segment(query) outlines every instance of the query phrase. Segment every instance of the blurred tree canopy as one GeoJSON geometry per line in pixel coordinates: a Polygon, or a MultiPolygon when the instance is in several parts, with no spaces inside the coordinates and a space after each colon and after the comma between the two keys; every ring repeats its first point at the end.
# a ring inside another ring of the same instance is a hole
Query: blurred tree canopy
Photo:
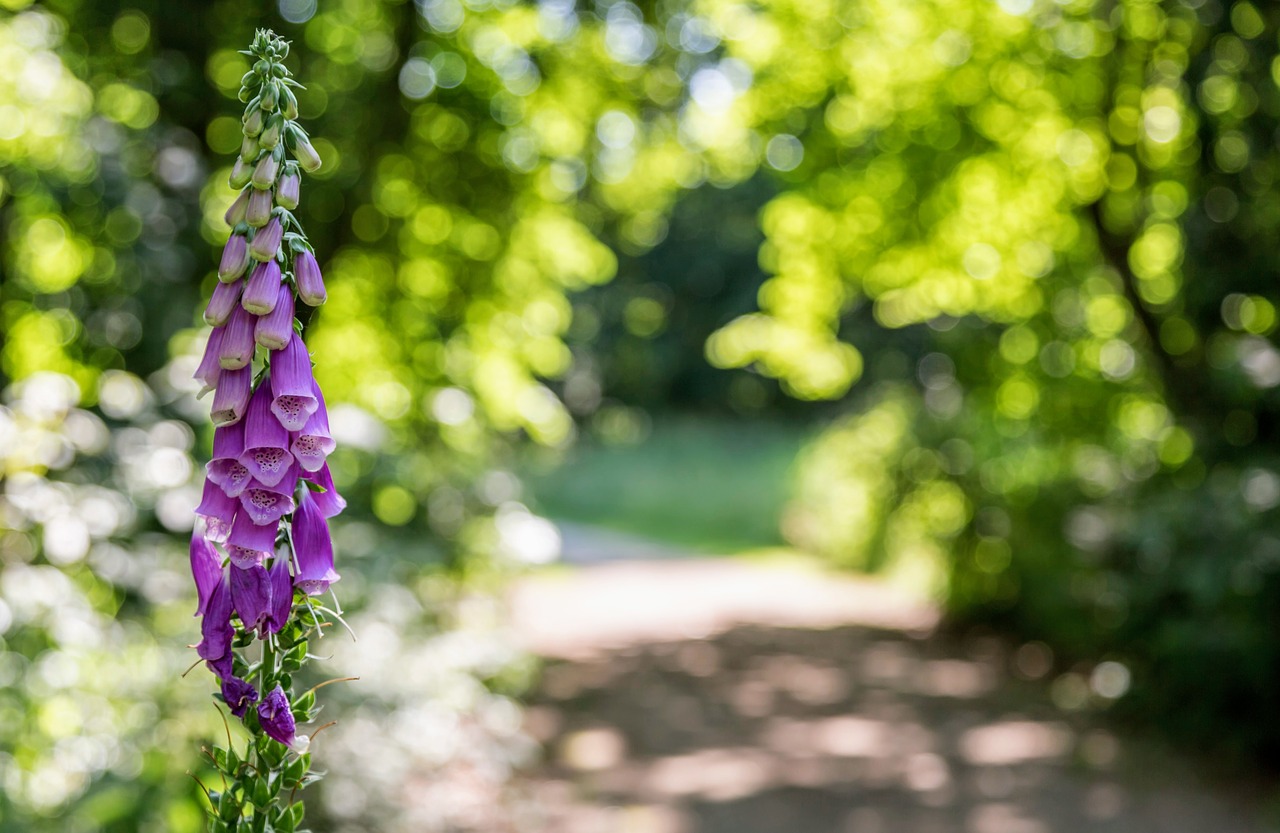
{"type": "MultiPolygon", "coordinates": [[[[187,379],[203,344],[196,304],[212,285],[241,106],[233,99],[247,64],[237,51],[261,25],[294,39],[301,113],[326,164],[303,204],[331,292],[313,323],[317,365],[351,442],[333,467],[357,509],[392,527],[429,531],[463,554],[492,550],[494,529],[472,519],[519,496],[507,469],[522,438],[556,447],[609,395],[651,407],[729,401],[741,410],[785,409],[772,386],[799,401],[837,400],[843,414],[801,457],[786,535],[842,564],[932,580],[956,616],[998,622],[1055,646],[1063,664],[1113,658],[1132,672],[1131,707],[1190,737],[1258,756],[1280,751],[1269,695],[1280,682],[1277,428],[1280,352],[1275,348],[1280,104],[1279,10],[1244,0],[662,0],[415,0],[217,0],[207,3],[0,0],[0,370],[8,381],[64,373],[113,427],[137,416],[144,378],[168,419],[197,422],[187,379]],[[713,367],[742,371],[712,375],[689,357],[700,350],[713,367]]],[[[19,530],[6,536],[5,566],[46,558],[19,530]]],[[[42,477],[70,463],[37,455],[10,466],[42,477]]],[[[159,509],[132,529],[172,529],[159,509]]]]}

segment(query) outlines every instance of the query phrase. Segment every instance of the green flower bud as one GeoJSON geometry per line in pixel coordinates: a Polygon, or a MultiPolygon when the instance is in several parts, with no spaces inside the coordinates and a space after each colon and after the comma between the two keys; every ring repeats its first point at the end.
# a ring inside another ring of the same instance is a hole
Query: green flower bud
{"type": "Polygon", "coordinates": [[[229,179],[229,184],[232,189],[241,189],[250,182],[254,172],[254,168],[239,156],[233,166],[229,179]]]}
{"type": "Polygon", "coordinates": [[[260,82],[260,80],[253,71],[245,73],[242,77],[241,82],[241,87],[256,87],[260,82]]]}
{"type": "Polygon", "coordinates": [[[240,152],[240,158],[249,163],[255,162],[261,149],[259,141],[254,138],[249,136],[245,136],[242,141],[242,146],[240,152]]]}
{"type": "Polygon", "coordinates": [[[283,117],[278,113],[270,116],[266,122],[266,126],[259,138],[259,142],[263,148],[274,149],[279,143],[284,121],[283,117]]]}
{"type": "Polygon", "coordinates": [[[251,181],[255,188],[264,190],[273,186],[279,172],[279,161],[274,154],[267,154],[261,158],[251,175],[251,181]]]}
{"type": "Polygon", "coordinates": [[[264,84],[260,97],[260,107],[264,110],[270,112],[276,109],[278,98],[278,87],[275,81],[264,84]]]}
{"type": "Polygon", "coordinates": [[[264,59],[259,59],[253,66],[252,71],[259,76],[264,76],[268,75],[271,66],[269,62],[264,59]]]}
{"type": "Polygon", "coordinates": [[[282,106],[284,117],[291,120],[298,118],[298,104],[296,96],[290,88],[285,87],[282,96],[282,106]]]}
{"type": "Polygon", "coordinates": [[[299,137],[294,148],[294,155],[302,169],[310,173],[317,171],[322,166],[322,161],[319,155],[307,138],[303,137],[299,137]]]}
{"type": "Polygon", "coordinates": [[[243,126],[243,131],[246,136],[256,137],[262,132],[264,124],[264,114],[260,107],[254,106],[251,113],[244,119],[243,126]]]}

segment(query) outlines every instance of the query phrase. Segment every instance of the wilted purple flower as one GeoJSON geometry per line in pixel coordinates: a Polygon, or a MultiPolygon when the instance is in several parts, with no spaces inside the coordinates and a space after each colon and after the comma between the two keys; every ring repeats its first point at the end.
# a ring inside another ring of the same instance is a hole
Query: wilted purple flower
{"type": "Polygon", "coordinates": [[[195,511],[197,515],[204,519],[206,527],[205,537],[211,541],[220,543],[226,541],[234,519],[239,508],[239,502],[234,498],[230,497],[218,486],[210,480],[205,481],[201,502],[195,511]]]}
{"type": "Polygon", "coordinates": [[[223,282],[230,282],[243,275],[248,267],[250,258],[248,250],[248,244],[244,235],[238,234],[232,234],[225,245],[220,264],[218,274],[219,280],[223,282]]]}
{"type": "Polygon", "coordinates": [[[327,295],[321,271],[315,257],[310,251],[302,250],[295,255],[294,271],[299,297],[305,304],[314,307],[325,303],[327,295]]]}
{"type": "Polygon", "coordinates": [[[298,431],[304,428],[310,416],[318,410],[319,402],[316,397],[311,368],[310,356],[300,336],[294,333],[283,349],[272,353],[271,358],[272,371],[271,386],[274,397],[271,409],[284,427],[290,431],[298,431]]]}
{"type": "Polygon", "coordinates": [[[282,480],[274,486],[267,486],[257,481],[252,481],[240,497],[241,506],[257,524],[265,524],[278,520],[296,509],[292,495],[298,478],[298,469],[296,465],[291,466],[282,480]]]}
{"type": "Polygon", "coordinates": [[[317,403],[317,408],[294,438],[291,448],[301,468],[309,472],[316,471],[324,464],[327,457],[337,446],[331,435],[323,396],[318,385],[313,380],[313,393],[317,403]]]}
{"type": "Polygon", "coordinates": [[[261,630],[271,613],[271,586],[266,568],[256,564],[245,568],[233,565],[230,571],[230,594],[233,607],[240,618],[246,630],[261,630]]]}
{"type": "Polygon", "coordinates": [[[218,378],[216,390],[214,396],[211,415],[212,421],[215,426],[229,425],[239,421],[243,415],[249,399],[252,381],[252,369],[247,366],[236,370],[222,370],[218,378]]]}
{"type": "Polygon", "coordinates": [[[249,470],[238,460],[244,449],[244,420],[215,429],[212,458],[206,466],[206,472],[209,480],[215,483],[231,498],[239,497],[251,478],[249,470]]]}
{"type": "Polygon", "coordinates": [[[300,199],[300,175],[296,167],[291,162],[286,166],[284,174],[280,180],[275,197],[276,204],[288,210],[296,209],[300,199]]]}
{"type": "Polygon", "coordinates": [[[277,303],[281,286],[281,272],[278,264],[274,260],[258,264],[253,270],[248,279],[244,293],[241,299],[241,305],[247,311],[256,315],[266,315],[274,309],[277,303]]]}
{"type": "Polygon", "coordinates": [[[236,199],[231,205],[224,216],[227,225],[233,228],[245,220],[249,202],[250,194],[250,190],[244,190],[238,195],[236,199]]]}
{"type": "Polygon", "coordinates": [[[261,346],[270,350],[279,350],[285,347],[294,332],[295,305],[293,292],[287,284],[278,284],[276,304],[269,314],[260,317],[255,328],[255,341],[261,346]]]}
{"type": "Polygon", "coordinates": [[[259,228],[265,225],[270,218],[273,205],[271,190],[260,190],[255,187],[250,192],[245,218],[245,222],[252,227],[259,228]]]}
{"type": "Polygon", "coordinates": [[[218,661],[229,655],[231,641],[234,635],[234,629],[231,624],[232,606],[230,587],[227,577],[223,575],[213,589],[208,600],[201,624],[202,640],[197,647],[198,654],[203,660],[218,661]]]}
{"type": "Polygon", "coordinates": [[[201,382],[202,388],[197,396],[202,396],[209,391],[216,388],[220,376],[221,368],[219,360],[225,327],[219,326],[212,330],[207,341],[202,359],[193,377],[197,381],[201,382]]]}
{"type": "Polygon", "coordinates": [[[241,679],[232,676],[223,679],[221,686],[222,697],[229,707],[232,714],[237,717],[244,717],[249,707],[259,701],[259,695],[254,686],[241,679]]]}
{"type": "Polygon", "coordinates": [[[223,570],[221,560],[215,547],[200,532],[193,532],[190,543],[190,564],[197,591],[198,606],[194,616],[202,616],[205,612],[211,595],[222,578],[223,570]]]}
{"type": "Polygon", "coordinates": [[[273,633],[278,632],[287,624],[293,605],[293,581],[290,571],[289,560],[287,556],[277,556],[274,561],[269,571],[272,595],[271,614],[268,632],[273,633]]]}
{"type": "Polygon", "coordinates": [[[244,450],[239,460],[262,486],[275,487],[283,478],[295,459],[288,449],[289,433],[272,412],[272,396],[269,384],[264,380],[253,394],[245,418],[244,450]]]}
{"type": "Polygon", "coordinates": [[[283,236],[283,226],[279,216],[274,216],[264,227],[257,232],[249,249],[249,254],[252,258],[262,262],[274,259],[279,249],[283,236]]]}
{"type": "Polygon", "coordinates": [[[296,723],[288,701],[281,686],[277,685],[258,706],[258,713],[260,725],[268,736],[292,749],[296,744],[296,723]]]}
{"type": "Polygon", "coordinates": [[[221,344],[219,362],[222,369],[231,370],[245,367],[252,361],[255,345],[253,334],[257,318],[241,306],[237,306],[233,310],[227,323],[221,344]]]}
{"type": "Polygon", "coordinates": [[[227,322],[237,303],[244,286],[244,280],[238,279],[233,282],[227,283],[219,282],[214,289],[203,316],[205,321],[212,326],[221,326],[227,322]]]}
{"type": "Polygon", "coordinates": [[[255,524],[247,513],[241,512],[236,515],[227,538],[227,544],[247,550],[268,554],[274,553],[279,521],[265,524],[255,524]]]}
{"type": "Polygon", "coordinates": [[[327,462],[322,465],[318,471],[305,473],[304,478],[320,487],[324,491],[315,491],[312,495],[323,517],[330,518],[337,516],[346,508],[347,503],[338,492],[332,478],[327,462]]]}
{"type": "Polygon", "coordinates": [[[309,595],[318,595],[326,591],[332,583],[338,581],[340,577],[334,570],[334,556],[329,526],[309,488],[303,490],[303,494],[293,521],[293,542],[299,568],[293,583],[309,595]]]}
{"type": "Polygon", "coordinates": [[[279,172],[280,162],[273,153],[267,153],[259,159],[251,177],[251,181],[255,188],[267,192],[270,200],[270,193],[265,189],[270,189],[274,184],[279,172]]]}

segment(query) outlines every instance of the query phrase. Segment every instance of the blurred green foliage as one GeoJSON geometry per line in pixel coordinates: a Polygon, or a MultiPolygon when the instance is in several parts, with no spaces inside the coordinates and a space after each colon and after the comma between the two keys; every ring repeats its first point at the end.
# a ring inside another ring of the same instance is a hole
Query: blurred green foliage
{"type": "MultiPolygon", "coordinates": [[[[180,807],[193,793],[153,765],[87,768],[53,793],[28,789],[72,747],[61,708],[87,679],[105,651],[150,651],[183,630],[167,613],[180,585],[113,571],[111,552],[166,553],[190,516],[192,463],[209,439],[188,378],[203,345],[197,301],[212,285],[237,131],[235,93],[246,64],[235,48],[262,25],[294,38],[301,111],[327,164],[303,201],[331,293],[309,326],[340,445],[332,468],[353,505],[347,545],[413,553],[387,567],[387,583],[413,587],[443,561],[477,585],[498,574],[492,512],[522,510],[514,466],[524,441],[565,449],[580,428],[625,440],[631,407],[729,407],[740,413],[841,415],[800,455],[783,533],[842,564],[930,583],[957,617],[1000,623],[1055,646],[1063,669],[1110,658],[1131,669],[1133,689],[1117,706],[1202,743],[1275,760],[1280,731],[1268,705],[1280,668],[1273,623],[1280,595],[1277,302],[1279,12],[1244,0],[866,0],[595,0],[363,0],[181,3],[0,0],[0,369],[5,381],[78,392],[52,412],[12,384],[3,410],[5,495],[0,502],[0,593],[13,619],[0,630],[0,677],[25,680],[1,693],[4,830],[184,829],[180,807]],[[60,656],[78,648],[11,598],[30,575],[78,594],[86,617],[118,621],[125,642],[96,645],[59,677],[60,656]],[[129,517],[64,541],[82,487],[123,496],[129,517]],[[93,417],[111,430],[104,463],[61,453],[77,430],[46,426],[93,417]],[[61,495],[58,512],[26,508],[23,482],[61,495]],[[13,456],[8,443],[35,423],[50,437],[13,456]]],[[[119,718],[121,750],[145,748],[151,713],[119,718]]],[[[157,702],[185,698],[156,683],[157,702]]]]}

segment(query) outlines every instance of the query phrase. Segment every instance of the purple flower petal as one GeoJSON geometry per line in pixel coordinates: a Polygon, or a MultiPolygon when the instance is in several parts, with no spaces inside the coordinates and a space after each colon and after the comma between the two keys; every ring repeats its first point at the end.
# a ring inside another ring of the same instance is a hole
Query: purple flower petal
{"type": "Polygon", "coordinates": [[[263,487],[275,487],[283,479],[294,462],[293,456],[288,449],[289,433],[272,412],[272,396],[270,386],[264,379],[252,396],[245,419],[244,449],[238,460],[263,487]]]}
{"type": "Polygon", "coordinates": [[[259,264],[253,269],[247,282],[241,301],[242,308],[256,315],[266,315],[274,309],[279,297],[281,285],[281,272],[279,266],[274,260],[259,264]]]}
{"type": "Polygon", "coordinates": [[[218,272],[219,280],[223,282],[233,281],[241,276],[248,267],[250,258],[248,250],[248,246],[245,236],[240,234],[232,234],[224,248],[218,272]]]}
{"type": "Polygon", "coordinates": [[[290,706],[281,686],[277,685],[258,706],[259,723],[268,736],[287,746],[292,747],[295,741],[296,725],[290,706]]]}
{"type": "Polygon", "coordinates": [[[325,463],[327,456],[335,450],[336,444],[331,435],[323,396],[318,385],[313,382],[313,394],[318,407],[294,438],[291,444],[291,450],[302,468],[309,472],[317,471],[325,463]]]}
{"type": "Polygon", "coordinates": [[[217,426],[233,424],[240,420],[248,403],[252,381],[252,369],[246,366],[237,370],[224,370],[220,373],[213,401],[211,416],[213,423],[217,426]]]}
{"type": "Polygon", "coordinates": [[[238,301],[245,284],[243,280],[238,279],[233,282],[227,283],[219,282],[214,289],[203,316],[205,321],[212,326],[220,326],[226,324],[238,301]]]}
{"type": "Polygon", "coordinates": [[[271,621],[268,627],[268,632],[273,633],[277,632],[287,624],[293,605],[293,581],[290,571],[289,558],[285,555],[277,555],[269,571],[272,595],[271,621]]]}
{"type": "Polygon", "coordinates": [[[258,692],[254,686],[234,676],[223,678],[221,686],[221,694],[234,716],[242,718],[247,712],[248,708],[259,700],[258,692]]]}
{"type": "Polygon", "coordinates": [[[274,486],[269,487],[255,480],[251,482],[240,497],[241,506],[257,524],[265,524],[276,521],[295,510],[295,504],[292,496],[298,479],[298,469],[295,463],[281,481],[274,486]]]}
{"type": "Polygon", "coordinates": [[[283,426],[290,431],[298,431],[304,428],[308,419],[319,407],[312,376],[310,356],[300,336],[294,333],[284,349],[271,353],[272,376],[271,386],[274,397],[271,408],[283,426]]]}
{"type": "Polygon", "coordinates": [[[205,614],[210,597],[221,580],[223,573],[222,561],[215,547],[201,534],[193,533],[190,544],[190,564],[197,591],[198,606],[194,616],[201,616],[205,614]]]}
{"type": "Polygon", "coordinates": [[[230,597],[235,611],[239,616],[246,630],[260,629],[266,622],[271,613],[271,585],[266,569],[260,565],[241,568],[233,565],[230,571],[230,597]]]}
{"type": "Polygon", "coordinates": [[[288,285],[283,283],[278,286],[276,303],[270,313],[259,318],[255,328],[254,338],[257,344],[270,350],[279,350],[285,347],[294,334],[295,303],[293,293],[288,285]]]}
{"type": "Polygon", "coordinates": [[[233,370],[245,367],[252,361],[255,348],[253,334],[257,319],[241,305],[234,308],[226,325],[219,355],[219,364],[223,370],[233,370]]]}
{"type": "Polygon", "coordinates": [[[345,509],[347,504],[344,498],[339,494],[333,481],[327,461],[318,471],[304,473],[304,478],[322,488],[323,492],[314,492],[312,496],[324,518],[331,518],[337,516],[345,509]]]}
{"type": "Polygon", "coordinates": [[[203,487],[202,500],[194,512],[205,521],[206,527],[205,536],[208,540],[219,543],[225,542],[230,531],[231,526],[239,508],[239,502],[225,493],[218,485],[207,479],[203,487]]]}
{"type": "Polygon", "coordinates": [[[207,341],[202,359],[193,377],[197,381],[201,382],[202,388],[197,396],[202,396],[209,391],[215,389],[220,377],[221,369],[219,357],[226,327],[218,326],[212,330],[207,341]]]}
{"type": "Polygon", "coordinates": [[[269,555],[274,552],[279,522],[270,522],[266,524],[255,524],[247,513],[242,512],[237,514],[229,532],[227,543],[236,547],[269,555]]]}
{"type": "Polygon", "coordinates": [[[304,490],[302,498],[293,520],[293,540],[299,567],[299,571],[294,583],[309,595],[318,595],[326,591],[332,583],[341,577],[334,571],[334,555],[329,525],[309,488],[304,490]]]}
{"type": "Polygon", "coordinates": [[[315,256],[310,252],[305,250],[297,253],[295,258],[294,269],[299,298],[306,304],[313,307],[321,305],[327,300],[327,294],[321,271],[315,256]]]}
{"type": "Polygon", "coordinates": [[[197,647],[198,654],[202,659],[214,661],[220,660],[229,655],[231,641],[234,635],[234,629],[230,622],[232,612],[231,589],[225,573],[213,589],[208,600],[201,624],[202,640],[197,647]]]}

